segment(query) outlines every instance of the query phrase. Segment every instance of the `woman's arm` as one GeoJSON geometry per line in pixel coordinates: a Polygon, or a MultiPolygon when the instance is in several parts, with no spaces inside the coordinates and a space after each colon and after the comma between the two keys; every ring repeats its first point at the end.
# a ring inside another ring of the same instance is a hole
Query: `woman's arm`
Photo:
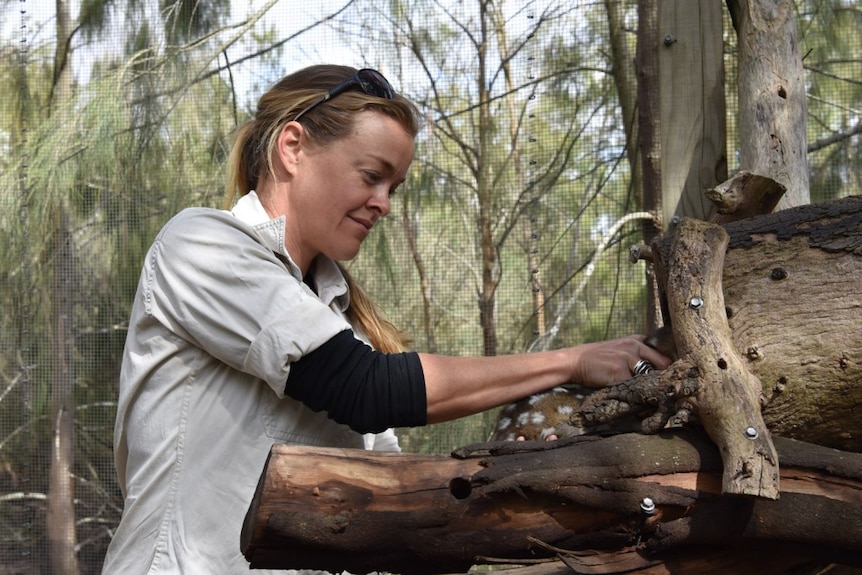
{"type": "Polygon", "coordinates": [[[567,383],[577,383],[587,386],[600,387],[631,378],[636,362],[643,358],[658,369],[664,369],[671,363],[669,358],[643,343],[644,336],[631,336],[551,351],[488,357],[453,357],[419,353],[425,379],[427,401],[428,423],[435,423],[461,417],[513,402],[524,397],[567,383]]]}
{"type": "Polygon", "coordinates": [[[285,388],[285,394],[304,403],[315,411],[326,411],[333,420],[348,425],[360,433],[378,432],[390,427],[416,426],[455,419],[506,404],[561,384],[572,382],[593,386],[601,386],[631,378],[635,363],[641,359],[649,360],[658,370],[667,367],[671,361],[654,349],[644,344],[642,336],[635,336],[552,351],[493,357],[454,357],[411,352],[386,354],[373,350],[347,329],[291,365],[285,388]]]}

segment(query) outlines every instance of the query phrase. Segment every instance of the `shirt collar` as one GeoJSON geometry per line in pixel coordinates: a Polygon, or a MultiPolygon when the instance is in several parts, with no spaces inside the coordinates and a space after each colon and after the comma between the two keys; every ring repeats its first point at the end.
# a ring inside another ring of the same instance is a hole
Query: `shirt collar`
{"type": "MultiPolygon", "coordinates": [[[[291,274],[299,280],[303,280],[300,269],[290,256],[285,247],[285,231],[286,219],[284,214],[273,220],[266,211],[253,189],[238,200],[231,211],[237,218],[253,228],[265,246],[283,258],[291,274]]],[[[335,262],[327,257],[320,255],[315,260],[313,277],[314,289],[320,299],[328,304],[337,299],[339,308],[344,312],[350,303],[346,280],[335,262]]]]}

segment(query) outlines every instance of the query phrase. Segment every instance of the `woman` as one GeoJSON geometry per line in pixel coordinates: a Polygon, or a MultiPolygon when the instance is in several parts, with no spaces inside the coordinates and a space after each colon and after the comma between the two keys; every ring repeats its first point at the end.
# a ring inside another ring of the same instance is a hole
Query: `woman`
{"type": "Polygon", "coordinates": [[[105,560],[105,573],[238,573],[249,568],[239,549],[240,528],[271,445],[280,442],[339,447],[399,449],[391,428],[446,421],[485,410],[567,382],[598,386],[629,378],[640,359],[664,369],[670,360],[633,337],[540,353],[495,357],[452,357],[406,352],[402,335],[382,318],[337,262],[353,258],[376,222],[390,212],[390,196],[404,180],[413,157],[419,122],[415,108],[377,72],[336,66],[312,66],[285,77],[260,98],[256,117],[239,128],[229,163],[228,196],[239,198],[230,210],[191,208],[178,213],[159,233],[147,255],[132,312],[122,367],[115,437],[115,460],[125,500],[123,516],[105,560]]]}

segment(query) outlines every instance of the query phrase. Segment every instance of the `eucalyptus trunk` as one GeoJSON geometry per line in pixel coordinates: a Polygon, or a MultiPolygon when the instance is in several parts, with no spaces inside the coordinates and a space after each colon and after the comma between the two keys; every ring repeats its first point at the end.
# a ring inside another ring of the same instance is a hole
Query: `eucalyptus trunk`
{"type": "Polygon", "coordinates": [[[739,76],[738,80],[740,141],[740,168],[762,176],[770,177],[786,187],[786,193],[777,207],[781,209],[810,203],[809,172],[807,153],[807,91],[793,3],[756,0],[729,0],[728,5],[734,16],[739,46],[739,76]]]}

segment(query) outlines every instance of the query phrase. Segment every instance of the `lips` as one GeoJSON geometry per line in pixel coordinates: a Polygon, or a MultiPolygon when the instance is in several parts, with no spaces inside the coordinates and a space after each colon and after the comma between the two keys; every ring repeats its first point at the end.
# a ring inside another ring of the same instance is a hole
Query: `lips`
{"type": "Polygon", "coordinates": [[[352,220],[365,227],[366,229],[370,231],[374,225],[375,222],[372,220],[362,219],[364,218],[351,217],[352,220]]]}

